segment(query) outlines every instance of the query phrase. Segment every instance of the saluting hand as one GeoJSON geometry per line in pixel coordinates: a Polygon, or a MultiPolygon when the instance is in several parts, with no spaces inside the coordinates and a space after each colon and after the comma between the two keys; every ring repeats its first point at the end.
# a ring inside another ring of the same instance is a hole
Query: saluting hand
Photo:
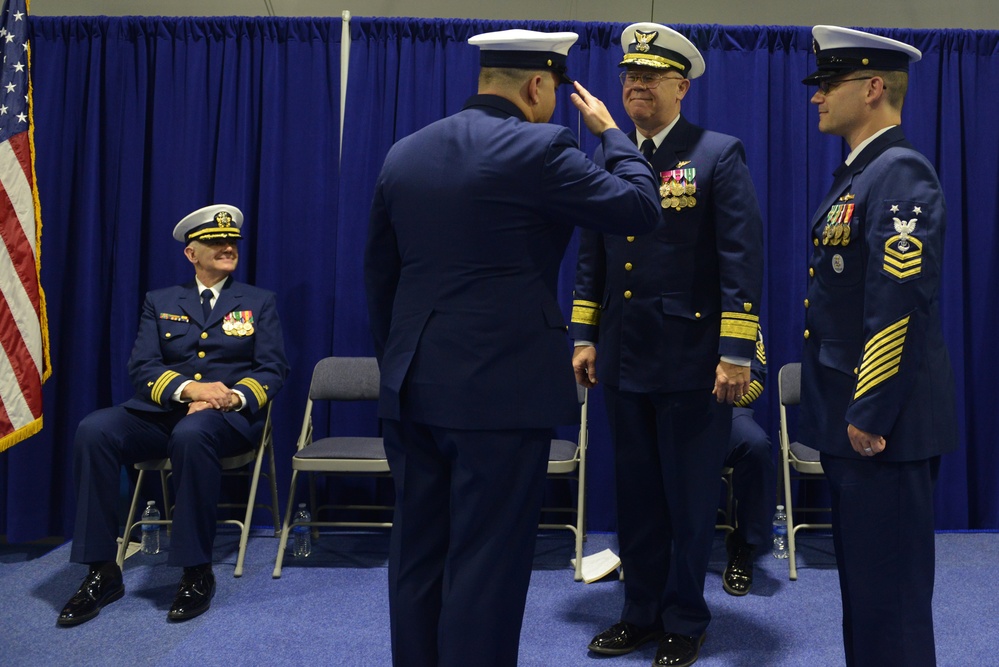
{"type": "Polygon", "coordinates": [[[617,127],[613,118],[602,101],[594,96],[576,80],[573,84],[577,92],[570,95],[573,103],[581,113],[584,122],[589,131],[598,137],[606,130],[617,127]]]}

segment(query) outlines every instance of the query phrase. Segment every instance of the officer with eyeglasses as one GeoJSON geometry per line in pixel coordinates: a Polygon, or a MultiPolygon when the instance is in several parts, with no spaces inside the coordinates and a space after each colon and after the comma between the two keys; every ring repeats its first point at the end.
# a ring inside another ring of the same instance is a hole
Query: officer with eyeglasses
{"type": "Polygon", "coordinates": [[[595,636],[588,647],[594,654],[624,655],[655,639],[659,642],[653,665],[690,665],[696,661],[711,617],[703,590],[713,538],[722,466],[728,452],[734,404],[750,391],[750,360],[755,357],[763,274],[762,219],[740,140],[695,126],[680,114],[681,102],[706,65],[698,49],[680,33],[656,23],[635,23],[622,34],[623,105],[637,130],[629,135],[649,161],[659,186],[661,209],[659,224],[651,233],[618,238],[595,231],[582,230],[570,332],[575,339],[574,366],[578,382],[587,386],[602,382],[615,453],[619,542],[624,573],[624,604],[619,621],[595,636]]]}
{"type": "Polygon", "coordinates": [[[946,212],[942,188],[932,164],[909,143],[901,127],[901,111],[907,89],[909,65],[921,59],[920,50],[899,41],[851,29],[820,25],[813,28],[817,70],[802,82],[819,87],[810,100],[817,107],[819,131],[844,138],[850,151],[811,221],[811,244],[801,376],[800,440],[821,451],[821,462],[831,487],[833,536],[841,587],[845,660],[849,667],[895,665],[917,667],[935,665],[932,606],[935,563],[933,493],[941,455],[958,447],[953,375],[942,331],[939,300],[946,212]]]}

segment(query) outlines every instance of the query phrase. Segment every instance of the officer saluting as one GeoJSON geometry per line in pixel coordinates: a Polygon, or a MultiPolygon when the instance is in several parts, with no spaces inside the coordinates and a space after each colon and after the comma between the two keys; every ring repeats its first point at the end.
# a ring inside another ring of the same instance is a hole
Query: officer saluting
{"type": "Polygon", "coordinates": [[[922,54],[912,46],[888,38],[834,26],[812,28],[818,69],[802,82],[819,88],[810,100],[819,109],[819,131],[844,137],[851,151],[811,222],[813,252],[810,258],[802,368],[801,441],[821,451],[821,463],[831,483],[834,541],[842,591],[844,643],[847,665],[934,665],[935,661],[931,604],[934,578],[933,491],[941,455],[957,447],[954,382],[940,323],[939,292],[946,212],[941,186],[932,165],[908,143],[900,126],[910,63],[918,61],[922,54]]]}
{"type": "Polygon", "coordinates": [[[77,510],[71,561],[90,565],[87,577],[59,615],[58,625],[73,626],[95,617],[103,607],[124,595],[123,575],[115,562],[118,531],[117,505],[120,467],[148,459],[169,457],[172,463],[175,504],[168,563],[185,569],[167,619],[177,622],[195,617],[208,609],[216,587],[211,565],[221,473],[218,459],[247,450],[259,436],[267,412],[263,409],[281,387],[288,371],[274,293],[234,281],[243,213],[235,206],[220,204],[202,208],[183,218],[174,229],[174,238],[185,243],[184,253],[195,269],[195,281],[147,293],[128,369],[136,394],[123,404],[91,413],[79,424],[74,445],[74,470],[77,492],[77,510]]]}
{"type": "Polygon", "coordinates": [[[462,110],[399,141],[388,153],[376,185],[364,264],[371,326],[381,372],[379,415],[383,418],[386,451],[397,491],[389,565],[390,608],[394,665],[515,666],[553,425],[578,422],[579,415],[564,321],[557,300],[558,268],[575,224],[623,234],[651,231],[659,212],[655,180],[638,150],[617,127],[604,105],[566,75],[566,56],[577,34],[511,30],[474,36],[469,42],[480,47],[479,94],[470,98],[462,110]],[[567,128],[549,124],[561,84],[574,85],[573,102],[609,157],[606,170],[588,160],[567,128]]]}

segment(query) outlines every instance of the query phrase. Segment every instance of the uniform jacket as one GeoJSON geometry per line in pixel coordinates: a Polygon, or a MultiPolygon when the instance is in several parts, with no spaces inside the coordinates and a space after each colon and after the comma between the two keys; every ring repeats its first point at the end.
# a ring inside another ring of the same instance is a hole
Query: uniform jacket
{"type": "Polygon", "coordinates": [[[886,437],[887,449],[878,458],[893,461],[921,460],[955,448],[957,440],[953,376],[942,333],[939,308],[939,292],[946,211],[941,185],[931,164],[909,144],[899,126],[886,131],[865,148],[850,165],[837,170],[834,183],[811,222],[813,253],[810,259],[803,354],[800,421],[802,442],[829,454],[845,457],[859,456],[849,447],[847,424],[886,437]]]}
{"type": "Polygon", "coordinates": [[[203,321],[201,299],[194,282],[147,292],[140,320],[138,334],[129,362],[129,373],[137,393],[123,405],[127,408],[144,411],[169,411],[179,406],[170,398],[183,381],[220,382],[243,393],[247,404],[241,412],[225,412],[227,420],[247,438],[252,439],[251,424],[264,414],[261,409],[280,390],[288,371],[274,293],[229,279],[220,292],[208,322],[203,321]],[[241,328],[245,335],[237,335],[241,328]]]}
{"type": "Polygon", "coordinates": [[[733,137],[699,128],[681,117],[652,157],[652,167],[662,187],[661,218],[653,233],[626,237],[613,237],[590,231],[582,232],[576,275],[571,331],[574,339],[598,342],[597,375],[600,381],[624,391],[640,392],[693,390],[713,387],[720,354],[751,358],[755,356],[763,271],[762,219],[741,142],[733,137]],[[687,184],[678,206],[677,197],[666,189],[677,182],[687,184]]]}
{"type": "Polygon", "coordinates": [[[459,113],[434,123],[399,142],[390,150],[376,184],[365,262],[365,277],[372,330],[381,372],[380,417],[398,419],[402,410],[421,423],[453,428],[481,429],[540,428],[578,421],[578,407],[565,322],[556,297],[559,266],[574,225],[632,234],[650,230],[658,213],[655,184],[644,160],[622,132],[613,128],[601,136],[608,170],[601,169],[578,150],[574,136],[563,126],[528,123],[516,106],[500,97],[481,95],[471,98],[459,113]]]}

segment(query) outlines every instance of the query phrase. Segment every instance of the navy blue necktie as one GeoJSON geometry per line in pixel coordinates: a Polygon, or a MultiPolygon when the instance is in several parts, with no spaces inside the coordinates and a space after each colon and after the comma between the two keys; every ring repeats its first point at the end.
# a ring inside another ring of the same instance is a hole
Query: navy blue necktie
{"type": "Polygon", "coordinates": [[[641,151],[647,161],[651,162],[656,147],[653,139],[646,139],[641,146],[641,151]]]}
{"type": "Polygon", "coordinates": [[[213,297],[213,292],[209,289],[205,289],[201,294],[202,300],[203,318],[203,322],[207,323],[211,313],[212,309],[211,301],[213,297]]]}

